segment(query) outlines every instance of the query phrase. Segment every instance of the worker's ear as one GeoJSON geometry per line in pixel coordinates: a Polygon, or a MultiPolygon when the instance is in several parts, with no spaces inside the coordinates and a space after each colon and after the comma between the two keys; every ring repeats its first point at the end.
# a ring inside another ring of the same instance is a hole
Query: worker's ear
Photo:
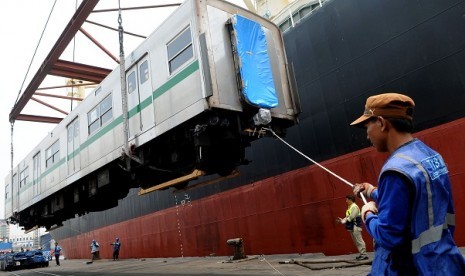
{"type": "Polygon", "coordinates": [[[379,116],[377,117],[377,121],[380,125],[382,133],[383,132],[389,130],[389,121],[388,121],[384,118],[381,116],[379,116]]]}

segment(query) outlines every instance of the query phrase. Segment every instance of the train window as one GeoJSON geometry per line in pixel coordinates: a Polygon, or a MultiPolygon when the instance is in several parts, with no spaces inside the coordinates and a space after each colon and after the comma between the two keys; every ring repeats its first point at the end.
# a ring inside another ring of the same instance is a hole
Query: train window
{"type": "Polygon", "coordinates": [[[111,119],[113,115],[112,112],[112,98],[110,93],[105,99],[100,102],[97,106],[88,113],[88,133],[91,134],[98,129],[105,123],[111,119]]]}
{"type": "Polygon", "coordinates": [[[142,84],[146,82],[149,78],[148,62],[147,60],[143,62],[139,67],[140,80],[140,84],[142,84]]]}
{"type": "Polygon", "coordinates": [[[193,57],[192,39],[190,29],[190,27],[188,27],[180,34],[170,42],[167,45],[169,69],[170,74],[180,67],[193,57]]]}
{"type": "Polygon", "coordinates": [[[28,172],[28,167],[25,168],[25,169],[20,172],[20,188],[24,187],[27,183],[28,177],[29,177],[28,172]]]}
{"type": "MultiPolygon", "coordinates": [[[[69,147],[71,142],[71,147],[74,137],[74,121],[73,124],[68,125],[67,130],[67,139],[68,145],[69,147]]],[[[68,150],[68,154],[74,151],[73,148],[69,148],[68,150]]]]}
{"type": "Polygon", "coordinates": [[[135,71],[134,71],[128,76],[127,81],[128,89],[128,93],[131,93],[136,90],[136,78],[135,71]]]}
{"type": "Polygon", "coordinates": [[[59,161],[59,140],[57,140],[53,145],[46,150],[46,157],[45,155],[46,161],[46,166],[47,168],[59,161]]]}
{"type": "Polygon", "coordinates": [[[101,91],[101,87],[98,87],[95,91],[95,95],[98,95],[101,91]]]}
{"type": "Polygon", "coordinates": [[[7,184],[5,186],[5,199],[8,199],[10,194],[9,192],[10,190],[10,186],[11,185],[7,184]]]}
{"type": "Polygon", "coordinates": [[[102,125],[108,121],[112,118],[112,99],[111,94],[105,98],[101,103],[100,105],[101,109],[101,123],[102,125]]]}
{"type": "Polygon", "coordinates": [[[17,174],[16,173],[13,175],[12,186],[14,190],[16,190],[15,187],[17,188],[18,187],[17,183],[18,184],[17,178],[17,174]]]}
{"type": "Polygon", "coordinates": [[[41,160],[40,157],[41,155],[39,151],[33,158],[33,174],[32,178],[33,182],[33,194],[35,195],[39,194],[39,185],[36,185],[39,183],[40,169],[41,160]]]}
{"type": "Polygon", "coordinates": [[[98,105],[97,107],[96,107],[88,113],[88,129],[90,135],[92,133],[100,127],[99,116],[100,118],[100,110],[98,105]]]}
{"type": "Polygon", "coordinates": [[[97,192],[97,183],[96,179],[90,179],[89,182],[89,187],[88,196],[90,197],[96,194],[97,192]]]}

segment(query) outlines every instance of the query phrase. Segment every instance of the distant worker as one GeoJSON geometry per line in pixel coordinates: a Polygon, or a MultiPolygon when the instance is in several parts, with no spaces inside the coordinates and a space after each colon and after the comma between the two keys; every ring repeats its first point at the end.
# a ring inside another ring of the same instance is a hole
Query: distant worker
{"type": "Polygon", "coordinates": [[[55,255],[56,265],[59,266],[60,266],[60,261],[59,261],[62,248],[58,244],[58,242],[55,242],[54,257],[55,255]]]}
{"type": "Polygon", "coordinates": [[[90,247],[91,248],[92,260],[93,261],[97,259],[99,259],[99,245],[97,241],[93,240],[92,241],[90,247]]]}
{"type": "Polygon", "coordinates": [[[362,223],[360,211],[359,206],[355,203],[355,199],[354,195],[347,195],[345,199],[348,207],[344,218],[337,217],[336,222],[346,225],[344,226],[350,234],[355,245],[360,255],[356,257],[356,260],[366,260],[369,258],[366,252],[366,246],[362,236],[362,223]]]}
{"type": "Polygon", "coordinates": [[[120,240],[119,242],[119,238],[116,238],[114,243],[111,243],[112,246],[113,244],[113,260],[115,261],[119,259],[119,253],[121,245],[120,240]]]}
{"type": "Polygon", "coordinates": [[[350,124],[365,127],[368,138],[378,152],[386,152],[390,154],[381,169],[377,187],[367,183],[355,184],[353,191],[358,196],[361,192],[368,199],[374,199],[362,207],[362,217],[368,232],[375,239],[375,255],[372,265],[371,275],[465,275],[465,261],[453,239],[455,227],[455,214],[450,181],[446,164],[440,155],[421,141],[413,137],[413,117],[414,101],[408,96],[395,93],[387,93],[369,97],[366,102],[365,109],[362,116],[350,124]]]}

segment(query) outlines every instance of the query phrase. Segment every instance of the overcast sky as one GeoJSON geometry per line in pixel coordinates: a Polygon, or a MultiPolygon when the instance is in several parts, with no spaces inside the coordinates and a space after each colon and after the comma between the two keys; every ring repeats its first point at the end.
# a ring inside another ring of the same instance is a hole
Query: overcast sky
{"type": "MultiPolygon", "coordinates": [[[[9,174],[11,165],[10,144],[10,131],[9,114],[16,101],[19,91],[25,89],[75,11],[81,1],[64,0],[28,0],[16,0],[12,1],[2,1],[2,7],[0,11],[0,51],[2,58],[2,65],[0,69],[1,98],[0,103],[0,218],[4,217],[4,178],[9,174]],[[43,37],[25,82],[23,82],[30,63],[41,36],[43,37]],[[54,7],[45,32],[43,30],[53,6],[54,7]]],[[[21,121],[17,121],[14,126],[14,167],[54,128],[55,124],[36,123],[21,121]]],[[[175,9],[173,8],[160,8],[134,11],[124,11],[122,15],[124,30],[143,35],[147,35],[175,9]]],[[[73,60],[82,63],[91,63],[95,61],[112,69],[118,65],[81,34],[77,34],[75,47],[69,47],[60,59],[73,60]]],[[[87,31],[115,55],[119,56],[118,34],[114,32],[88,24],[84,24],[83,28],[87,31]]],[[[89,20],[94,21],[117,28],[118,13],[114,12],[90,14],[89,20]]],[[[121,7],[146,6],[182,2],[182,0],[121,0],[121,7]]],[[[53,116],[65,116],[31,101],[21,113],[30,114],[47,114],[53,116]]],[[[125,36],[125,52],[127,56],[134,47],[141,43],[141,39],[125,36]]],[[[101,0],[95,9],[118,8],[118,0],[101,0]]],[[[46,80],[46,86],[63,85],[64,79],[50,78],[46,80]]],[[[56,105],[65,105],[69,108],[58,106],[69,111],[70,102],[60,101],[56,105]]],[[[244,7],[243,0],[229,0],[231,2],[244,7]]],[[[40,98],[47,101],[53,101],[49,99],[40,98]]]]}

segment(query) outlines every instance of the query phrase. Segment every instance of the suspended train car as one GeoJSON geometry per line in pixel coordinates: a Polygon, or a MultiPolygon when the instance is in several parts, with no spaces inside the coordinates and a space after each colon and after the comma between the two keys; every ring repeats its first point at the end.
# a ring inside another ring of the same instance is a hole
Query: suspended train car
{"type": "Polygon", "coordinates": [[[99,211],[116,206],[132,187],[148,188],[167,183],[185,186],[190,175],[229,175],[238,165],[246,164],[245,148],[262,133],[259,129],[264,126],[284,135],[286,128],[295,124],[299,107],[291,88],[283,43],[280,31],[273,23],[237,6],[218,0],[187,0],[135,50],[126,58],[127,122],[123,116],[120,73],[119,67],[110,73],[86,99],[54,128],[13,171],[5,180],[5,217],[29,230],[36,226],[59,227],[64,220],[93,211],[99,211]],[[128,138],[129,151],[124,151],[126,134],[128,138]]]}

